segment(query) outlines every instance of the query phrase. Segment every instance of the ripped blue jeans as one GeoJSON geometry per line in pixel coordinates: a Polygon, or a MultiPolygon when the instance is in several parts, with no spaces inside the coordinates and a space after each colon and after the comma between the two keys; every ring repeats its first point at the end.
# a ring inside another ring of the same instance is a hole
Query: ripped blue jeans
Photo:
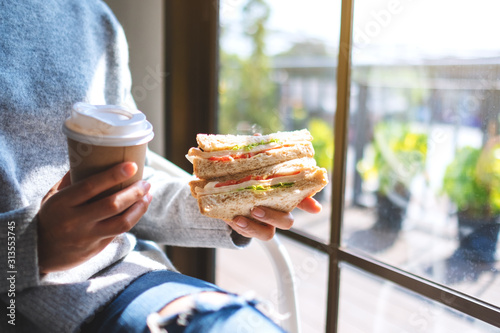
{"type": "MultiPolygon", "coordinates": [[[[128,332],[150,332],[147,323],[147,317],[159,311],[167,304],[180,297],[188,295],[195,295],[205,291],[216,291],[228,294],[217,286],[182,274],[170,271],[156,271],[145,274],[134,281],[108,305],[96,315],[94,319],[82,327],[82,332],[104,332],[109,333],[128,332]]],[[[251,333],[255,332],[264,333],[275,333],[284,331],[256,308],[256,302],[230,293],[227,302],[215,305],[210,303],[196,301],[194,307],[187,312],[166,317],[150,317],[149,321],[157,332],[182,333],[251,333]]]]}

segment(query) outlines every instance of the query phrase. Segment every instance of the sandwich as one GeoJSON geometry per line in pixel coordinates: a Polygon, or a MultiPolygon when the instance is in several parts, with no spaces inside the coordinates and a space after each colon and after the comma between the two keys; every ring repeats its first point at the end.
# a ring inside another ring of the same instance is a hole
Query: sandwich
{"type": "Polygon", "coordinates": [[[261,136],[241,135],[198,134],[196,138],[199,147],[190,148],[186,157],[193,163],[193,172],[198,178],[208,180],[230,175],[234,175],[295,159],[314,156],[314,150],[311,142],[313,136],[305,129],[300,131],[280,132],[261,136]]]}
{"type": "Polygon", "coordinates": [[[200,212],[206,216],[226,220],[231,220],[238,215],[250,217],[250,210],[256,206],[263,206],[286,212],[290,212],[304,199],[313,195],[321,190],[328,182],[326,169],[317,167],[314,159],[310,157],[303,157],[256,169],[213,179],[199,179],[190,181],[191,193],[198,201],[200,212]]]}

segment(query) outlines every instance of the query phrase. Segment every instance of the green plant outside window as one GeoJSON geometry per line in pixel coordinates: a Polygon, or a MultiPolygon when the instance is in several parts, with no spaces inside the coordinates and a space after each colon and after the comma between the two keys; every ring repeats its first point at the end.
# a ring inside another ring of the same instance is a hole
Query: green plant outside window
{"type": "Polygon", "coordinates": [[[408,124],[389,122],[381,122],[374,127],[374,140],[367,148],[365,156],[356,166],[364,181],[378,181],[378,192],[385,195],[392,193],[403,194],[408,191],[411,182],[417,174],[423,171],[425,164],[427,152],[427,134],[412,130],[408,124]]]}
{"type": "Polygon", "coordinates": [[[458,150],[453,161],[448,166],[445,173],[443,181],[443,191],[457,207],[458,211],[465,213],[472,218],[489,217],[500,214],[500,145],[496,144],[494,147],[482,149],[481,148],[465,147],[458,150]]]}

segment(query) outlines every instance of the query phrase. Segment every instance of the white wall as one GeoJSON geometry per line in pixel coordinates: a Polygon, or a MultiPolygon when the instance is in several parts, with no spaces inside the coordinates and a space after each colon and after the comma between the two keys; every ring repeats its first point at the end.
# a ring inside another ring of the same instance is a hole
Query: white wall
{"type": "Polygon", "coordinates": [[[164,5],[162,0],[105,0],[123,26],[129,44],[130,60],[130,65],[132,76],[132,92],[139,110],[145,113],[147,117],[154,127],[155,137],[149,146],[153,151],[164,154],[164,118],[163,114],[164,106],[164,55],[163,44],[164,36],[163,19],[164,5]]]}

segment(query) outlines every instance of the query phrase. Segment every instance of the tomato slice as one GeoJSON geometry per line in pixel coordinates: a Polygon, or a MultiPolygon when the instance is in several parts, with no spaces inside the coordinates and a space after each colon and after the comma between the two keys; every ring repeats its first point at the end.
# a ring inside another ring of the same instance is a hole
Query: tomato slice
{"type": "Polygon", "coordinates": [[[231,161],[234,159],[231,156],[227,155],[225,156],[213,156],[209,158],[210,161],[214,161],[225,162],[231,161]]]}
{"type": "Polygon", "coordinates": [[[239,184],[250,180],[252,179],[252,176],[250,175],[247,176],[239,180],[231,180],[223,182],[218,183],[214,186],[217,187],[221,187],[226,186],[239,184]]]}

